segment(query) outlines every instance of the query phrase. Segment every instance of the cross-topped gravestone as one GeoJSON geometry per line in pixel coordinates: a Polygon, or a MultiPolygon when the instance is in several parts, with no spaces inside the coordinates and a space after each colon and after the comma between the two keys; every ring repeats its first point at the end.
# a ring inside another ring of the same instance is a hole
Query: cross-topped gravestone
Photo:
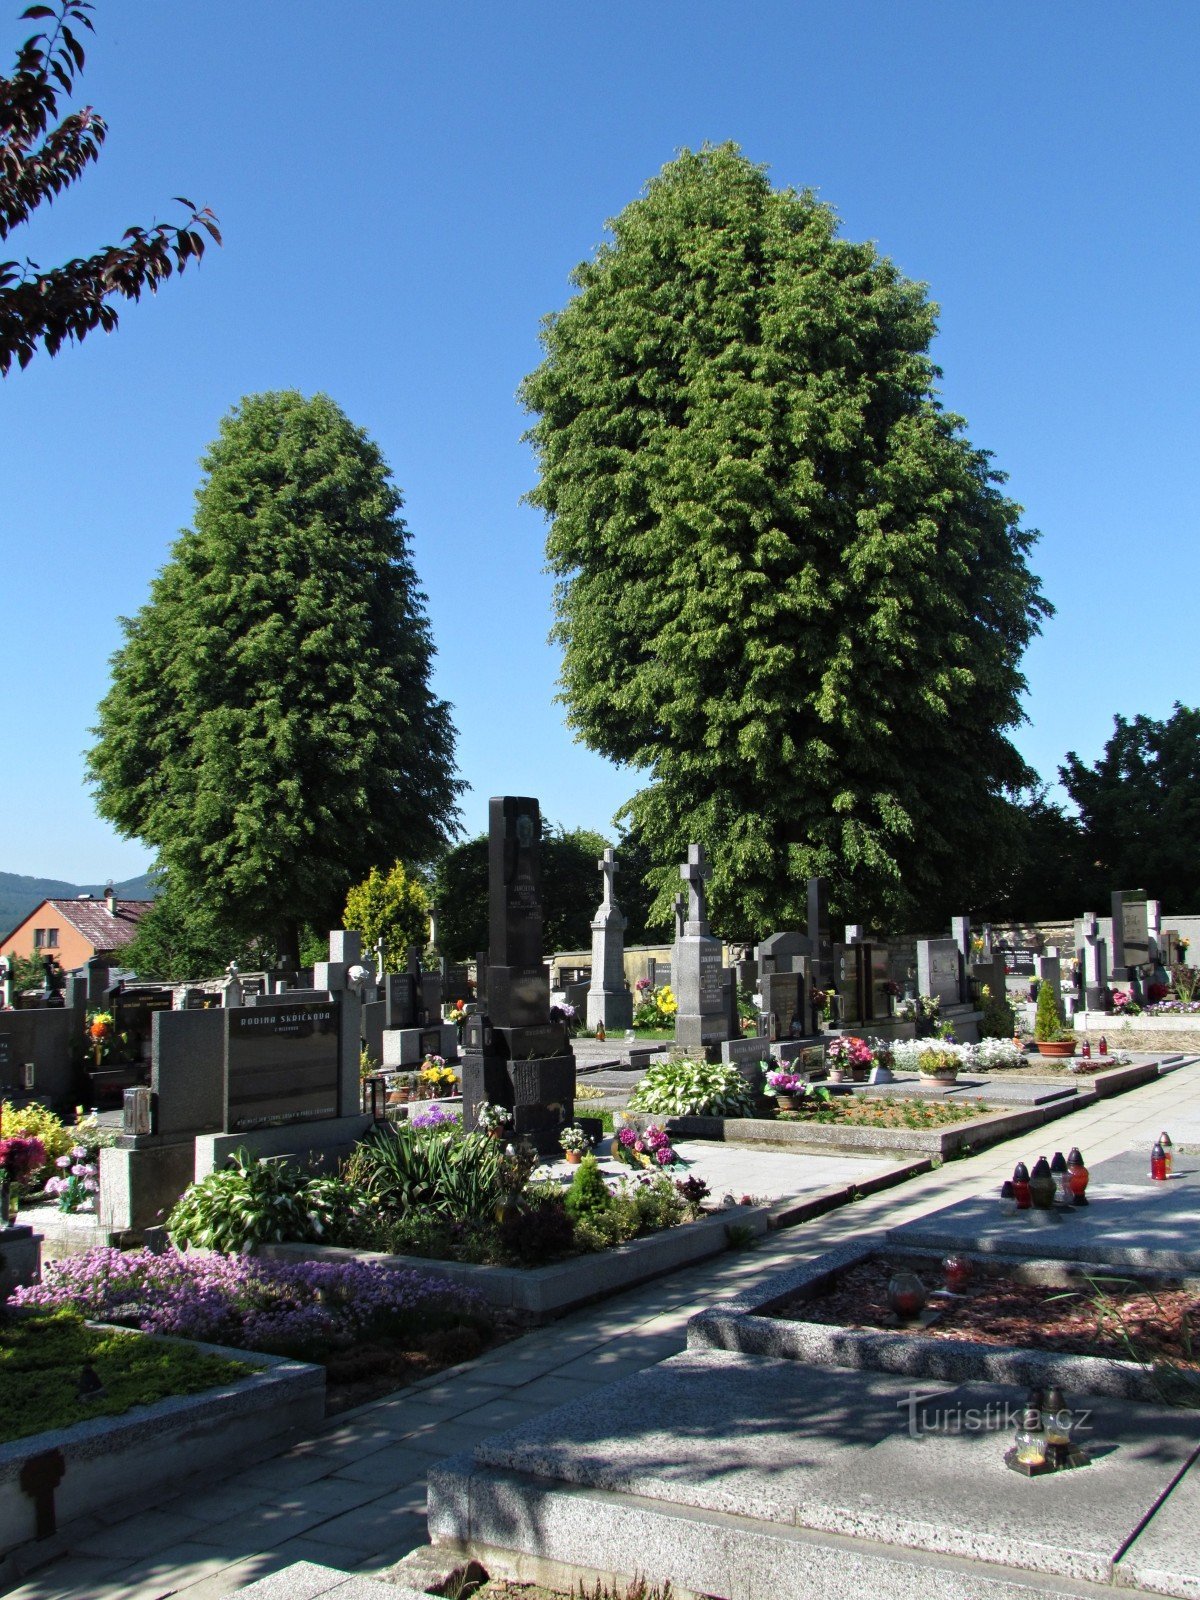
{"type": "Polygon", "coordinates": [[[603,855],[597,865],[603,877],[602,906],[608,906],[615,903],[614,877],[620,866],[615,859],[614,849],[610,846],[605,848],[603,855]]]}
{"type": "Polygon", "coordinates": [[[603,1026],[605,1030],[626,1029],[632,1026],[633,998],[625,978],[623,936],[627,921],[615,900],[613,879],[618,867],[612,847],[607,847],[597,865],[603,879],[602,901],[592,921],[592,967],[586,1002],[586,1016],[589,1029],[603,1026]]]}
{"type": "Polygon", "coordinates": [[[714,1059],[719,1044],[732,1032],[725,996],[721,940],[710,935],[706,914],[704,885],[712,873],[701,844],[690,844],[687,861],[679,869],[688,891],[688,913],[680,928],[678,920],[673,965],[674,987],[678,1005],[675,1022],[675,1052],[695,1057],[707,1055],[714,1059]]]}
{"type": "Polygon", "coordinates": [[[680,875],[687,884],[688,908],[684,931],[687,936],[701,937],[710,934],[706,914],[705,885],[712,875],[712,869],[705,856],[703,844],[689,844],[687,861],[680,866],[680,875]]]}

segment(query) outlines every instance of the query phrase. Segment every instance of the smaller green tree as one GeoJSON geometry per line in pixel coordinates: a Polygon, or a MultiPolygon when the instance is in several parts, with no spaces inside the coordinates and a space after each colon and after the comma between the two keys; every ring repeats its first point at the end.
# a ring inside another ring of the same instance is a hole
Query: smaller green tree
{"type": "Polygon", "coordinates": [[[381,937],[385,943],[387,971],[403,970],[407,949],[414,945],[423,950],[427,941],[430,899],[424,883],[400,861],[396,861],[386,874],[374,866],[367,877],[348,891],[343,917],[343,927],[360,932],[366,949],[371,949],[381,937]]]}
{"type": "Polygon", "coordinates": [[[43,954],[33,954],[27,957],[14,954],[9,957],[14,993],[22,993],[29,990],[42,990],[45,971],[43,954]]]}
{"type": "Polygon", "coordinates": [[[1039,985],[1034,1030],[1035,1041],[1048,1043],[1056,1041],[1064,1037],[1066,1033],[1064,1018],[1058,998],[1050,984],[1044,981],[1039,985]]]}

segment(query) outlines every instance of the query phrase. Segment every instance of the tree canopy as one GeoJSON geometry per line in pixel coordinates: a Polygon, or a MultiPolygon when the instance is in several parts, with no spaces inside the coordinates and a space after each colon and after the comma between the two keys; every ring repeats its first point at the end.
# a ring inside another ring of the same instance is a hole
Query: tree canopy
{"type": "Polygon", "coordinates": [[[1093,862],[1110,889],[1143,887],[1173,913],[1192,911],[1200,902],[1200,710],[1175,703],[1171,717],[1161,721],[1139,714],[1131,720],[1116,715],[1113,732],[1099,760],[1090,767],[1069,751],[1059,777],[1078,810],[1087,859],[1093,862]]]}
{"type": "Polygon", "coordinates": [[[300,925],[336,926],[348,891],[379,860],[433,861],[458,829],[451,708],[429,688],[434,645],[411,558],[401,499],[378,448],[328,397],[282,392],[247,397],[228,415],[202,463],[194,527],[182,532],[139,614],[122,622],[125,640],[112,659],[112,685],[101,704],[88,764],[99,810],[121,833],[156,848],[173,896],[199,906],[296,966],[300,925]]]}
{"type": "MultiPolygon", "coordinates": [[[[657,863],[680,860],[689,841],[702,841],[714,863],[713,923],[729,937],[744,937],[804,916],[806,876],[827,876],[835,909],[862,922],[945,915],[988,859],[1002,797],[1033,778],[1005,733],[1022,720],[1020,655],[1050,609],[1025,561],[1036,535],[1019,527],[1019,507],[999,492],[1002,477],[935,398],[935,305],[872,246],[839,239],[834,213],[808,193],[773,190],[764,172],[729,145],[680,154],[610,225],[613,238],[572,274],[578,293],[543,325],[544,360],[521,387],[540,472],[531,500],[549,515],[548,562],[557,576],[555,636],[563,648],[562,695],[572,724],[591,747],[648,775],[625,813],[657,863]]],[[[674,867],[657,867],[660,917],[676,888],[674,867]]]]}
{"type": "MultiPolygon", "coordinates": [[[[12,77],[0,78],[0,243],[76,181],[98,157],[108,131],[104,120],[88,105],[59,119],[59,95],[69,96],[85,59],[77,29],[92,30],[92,0],[56,0],[55,5],[35,4],[23,11],[22,20],[48,20],[48,31],[31,36],[20,49],[12,77]]],[[[0,261],[0,374],[7,374],[14,360],[25,368],[41,344],[52,357],[66,340],[80,340],[98,327],[110,332],[119,322],[114,299],[139,299],[144,289],[155,293],[159,283],[204,254],[206,238],[221,243],[213,211],[177,196],[190,214],[181,225],[132,226],[124,231],[122,243],[42,272],[35,262],[0,261]]]]}
{"type": "MultiPolygon", "coordinates": [[[[608,842],[592,829],[569,829],[547,822],[542,826],[541,855],[544,952],[591,948],[591,919],[600,903],[602,886],[597,864],[608,842]]],[[[485,832],[446,851],[435,867],[433,897],[439,911],[439,945],[443,954],[456,961],[474,960],[488,945],[488,837],[485,832]]]]}

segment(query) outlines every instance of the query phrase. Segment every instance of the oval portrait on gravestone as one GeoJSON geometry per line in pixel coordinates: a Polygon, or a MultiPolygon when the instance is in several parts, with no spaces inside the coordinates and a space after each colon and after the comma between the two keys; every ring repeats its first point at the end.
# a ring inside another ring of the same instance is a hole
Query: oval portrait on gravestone
{"type": "Polygon", "coordinates": [[[531,848],[534,838],[533,818],[527,813],[522,813],[517,816],[516,823],[516,834],[518,845],[523,849],[531,848]]]}

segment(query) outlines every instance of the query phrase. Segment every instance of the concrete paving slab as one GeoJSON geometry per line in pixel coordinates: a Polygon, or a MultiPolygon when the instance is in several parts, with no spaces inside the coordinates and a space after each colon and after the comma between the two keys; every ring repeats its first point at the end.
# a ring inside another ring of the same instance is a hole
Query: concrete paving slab
{"type": "MultiPolygon", "coordinates": [[[[994,1191],[988,1196],[962,1201],[889,1231],[888,1238],[899,1243],[933,1249],[959,1249],[1075,1260],[1117,1266],[1146,1266],[1171,1271],[1200,1271],[1200,1156],[1177,1155],[1171,1180],[1157,1183],[1148,1177],[1148,1149],[1104,1159],[1091,1168],[1087,1207],[1024,1211],[1009,1219],[1001,1216],[994,1191]]],[[[1051,1153],[1050,1141],[1030,1142],[1030,1153],[1051,1153]]]]}
{"type": "MultiPolygon", "coordinates": [[[[784,1361],[691,1351],[516,1430],[481,1441],[472,1454],[477,1465],[655,1502],[852,1537],[1094,1582],[1107,1583],[1122,1546],[1200,1444],[1200,1415],[1128,1403],[1113,1404],[1090,1419],[1093,1466],[1049,1480],[1028,1480],[1006,1470],[1002,1458],[1013,1431],[1003,1415],[1023,1403],[1022,1390],[980,1383],[951,1386],[920,1407],[910,1382],[874,1374],[823,1371],[784,1361]],[[995,1427],[969,1426],[985,1416],[995,1427]]],[[[594,1557],[600,1567],[621,1554],[616,1550],[594,1557]]]]}
{"type": "Polygon", "coordinates": [[[1200,1464],[1193,1462],[1119,1562],[1116,1571],[1117,1582],[1154,1593],[1200,1600],[1200,1464]]]}

